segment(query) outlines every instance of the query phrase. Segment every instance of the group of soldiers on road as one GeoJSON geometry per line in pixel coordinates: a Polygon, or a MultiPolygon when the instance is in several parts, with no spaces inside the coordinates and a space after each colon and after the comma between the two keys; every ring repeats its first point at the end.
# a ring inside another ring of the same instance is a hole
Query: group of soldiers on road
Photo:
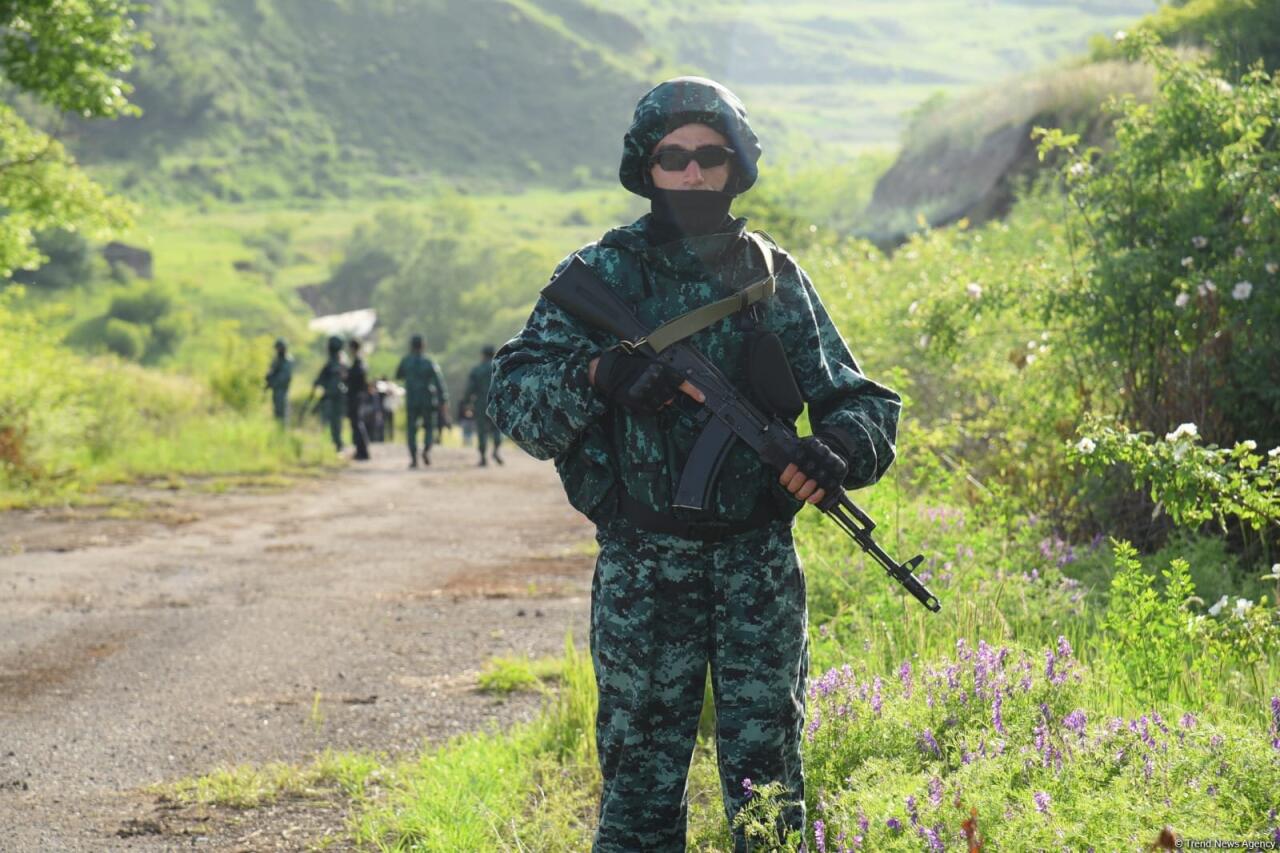
{"type": "MultiPolygon", "coordinates": [[[[384,378],[371,383],[359,339],[353,338],[345,343],[349,354],[345,359],[343,338],[332,336],[327,341],[328,358],[313,382],[311,395],[304,407],[304,414],[317,405],[337,452],[344,452],[343,419],[348,419],[355,461],[368,461],[370,440],[384,440],[392,435],[391,384],[384,378]]],[[[394,378],[403,383],[407,447],[412,468],[431,464],[430,452],[443,430],[451,426],[448,413],[448,391],[437,363],[426,354],[423,335],[412,335],[409,352],[400,360],[394,378]],[[419,430],[423,440],[419,451],[419,430]]],[[[504,463],[500,451],[502,437],[486,414],[495,347],[484,346],[481,361],[470,370],[464,392],[457,406],[457,419],[465,428],[473,424],[478,437],[479,465],[486,466],[490,458],[497,464],[504,463]]],[[[284,339],[275,340],[275,356],[264,379],[264,388],[271,391],[274,418],[284,427],[289,424],[289,390],[293,376],[293,362],[284,339]]],[[[464,429],[469,444],[471,429],[464,429]]]]}

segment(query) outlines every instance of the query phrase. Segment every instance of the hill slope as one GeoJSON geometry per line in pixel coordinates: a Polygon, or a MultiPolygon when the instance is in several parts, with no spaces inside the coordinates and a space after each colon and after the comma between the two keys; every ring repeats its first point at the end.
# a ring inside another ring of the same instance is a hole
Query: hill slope
{"type": "Polygon", "coordinates": [[[144,116],[108,124],[71,124],[73,150],[119,187],[194,198],[206,193],[227,199],[369,194],[383,186],[404,192],[405,179],[464,178],[467,185],[566,184],[613,176],[621,133],[636,97],[656,81],[678,72],[710,74],[739,89],[768,133],[770,156],[820,143],[854,147],[895,142],[904,112],[939,90],[953,92],[1038,65],[1082,47],[1088,35],[1123,25],[1152,7],[1152,0],[1121,0],[1103,5],[1076,0],[987,0],[976,5],[958,0],[877,0],[856,4],[770,0],[745,4],[715,0],[693,7],[668,2],[557,0],[157,0],[142,20],[157,44],[132,75],[144,116]]]}
{"type": "Polygon", "coordinates": [[[652,65],[637,31],[620,18],[564,0],[551,5],[576,15],[587,31],[581,34],[541,6],[522,0],[241,0],[215,3],[202,0],[158,0],[142,20],[157,44],[133,75],[142,118],[75,127],[74,147],[83,160],[113,172],[123,187],[166,183],[227,198],[341,194],[368,191],[367,177],[459,173],[496,180],[579,177],[614,168],[620,131],[645,83],[638,69],[652,65]]]}

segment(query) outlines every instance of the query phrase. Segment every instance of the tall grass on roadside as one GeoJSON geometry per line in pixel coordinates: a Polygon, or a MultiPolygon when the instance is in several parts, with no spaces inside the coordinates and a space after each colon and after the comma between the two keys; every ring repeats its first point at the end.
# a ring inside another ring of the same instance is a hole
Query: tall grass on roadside
{"type": "Polygon", "coordinates": [[[242,414],[229,408],[198,378],[154,371],[112,357],[84,358],[48,340],[38,317],[22,310],[20,289],[0,294],[0,362],[6,365],[0,377],[0,507],[20,506],[42,501],[72,499],[99,484],[152,476],[277,472],[301,465],[318,464],[329,457],[320,439],[305,433],[283,432],[270,420],[265,399],[257,411],[242,414]]]}

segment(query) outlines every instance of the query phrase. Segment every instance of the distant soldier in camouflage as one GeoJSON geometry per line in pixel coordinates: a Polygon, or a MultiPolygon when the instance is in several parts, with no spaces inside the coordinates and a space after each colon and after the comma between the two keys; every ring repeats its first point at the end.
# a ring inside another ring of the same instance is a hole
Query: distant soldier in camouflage
{"type": "MultiPolygon", "coordinates": [[[[792,541],[792,519],[806,501],[816,504],[837,487],[860,488],[878,480],[894,458],[899,397],[863,376],[805,273],[787,253],[748,236],[744,220],[729,216],[731,200],[755,183],[760,148],[739,99],[717,83],[697,77],[663,82],[641,99],[625,139],[620,174],[623,187],[651,200],[651,213],[575,253],[652,328],[741,290],[760,277],[767,256],[774,261],[777,291],[687,337],[746,394],[756,381],[789,370],[816,435],[789,441],[785,451],[795,461],[779,475],[739,440],[732,444],[701,512],[673,506],[673,492],[706,419],[702,393],[669,368],[579,321],[545,298],[539,300],[525,326],[496,356],[488,410],[498,426],[537,459],[553,458],[571,503],[595,522],[600,549],[592,589],[591,648],[599,694],[596,734],[603,785],[595,852],[685,850],[686,780],[709,666],[717,717],[717,752],[726,814],[731,820],[751,796],[744,783],[782,782],[788,802],[778,834],[805,826],[801,747],[807,667],[805,582],[792,541]]],[[[746,838],[735,832],[735,850],[747,851],[746,838]]]]}
{"type": "Polygon", "coordinates": [[[337,452],[343,451],[342,428],[342,418],[344,413],[346,388],[345,384],[346,370],[341,357],[343,344],[341,338],[332,335],[327,342],[328,358],[314,381],[312,395],[318,389],[324,393],[320,402],[324,420],[328,425],[331,437],[337,452]]]}
{"type": "Polygon", "coordinates": [[[281,426],[287,426],[289,411],[288,394],[293,375],[293,360],[288,354],[286,341],[282,338],[277,338],[274,345],[276,354],[264,379],[264,388],[271,391],[274,416],[281,426]]]}
{"type": "Polygon", "coordinates": [[[495,347],[486,344],[482,351],[483,360],[470,370],[460,412],[470,408],[474,413],[478,436],[479,466],[485,466],[487,439],[492,440],[492,459],[499,465],[504,463],[499,451],[502,436],[487,413],[495,347]]]}
{"type": "Polygon", "coordinates": [[[400,361],[394,377],[404,383],[406,395],[405,400],[406,431],[411,469],[418,466],[417,442],[418,420],[422,421],[424,436],[422,463],[429,465],[437,415],[447,404],[448,400],[446,388],[436,363],[424,353],[424,341],[422,335],[414,334],[410,342],[410,352],[400,361]]]}

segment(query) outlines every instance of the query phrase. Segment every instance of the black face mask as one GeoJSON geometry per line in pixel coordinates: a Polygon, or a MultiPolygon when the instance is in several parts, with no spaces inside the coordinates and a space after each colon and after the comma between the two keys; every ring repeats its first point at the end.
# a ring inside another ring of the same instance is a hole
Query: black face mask
{"type": "Polygon", "coordinates": [[[651,213],[659,231],[670,235],[671,239],[700,236],[723,231],[729,219],[729,211],[734,195],[723,191],[699,190],[663,190],[652,187],[650,191],[651,213]]]}

